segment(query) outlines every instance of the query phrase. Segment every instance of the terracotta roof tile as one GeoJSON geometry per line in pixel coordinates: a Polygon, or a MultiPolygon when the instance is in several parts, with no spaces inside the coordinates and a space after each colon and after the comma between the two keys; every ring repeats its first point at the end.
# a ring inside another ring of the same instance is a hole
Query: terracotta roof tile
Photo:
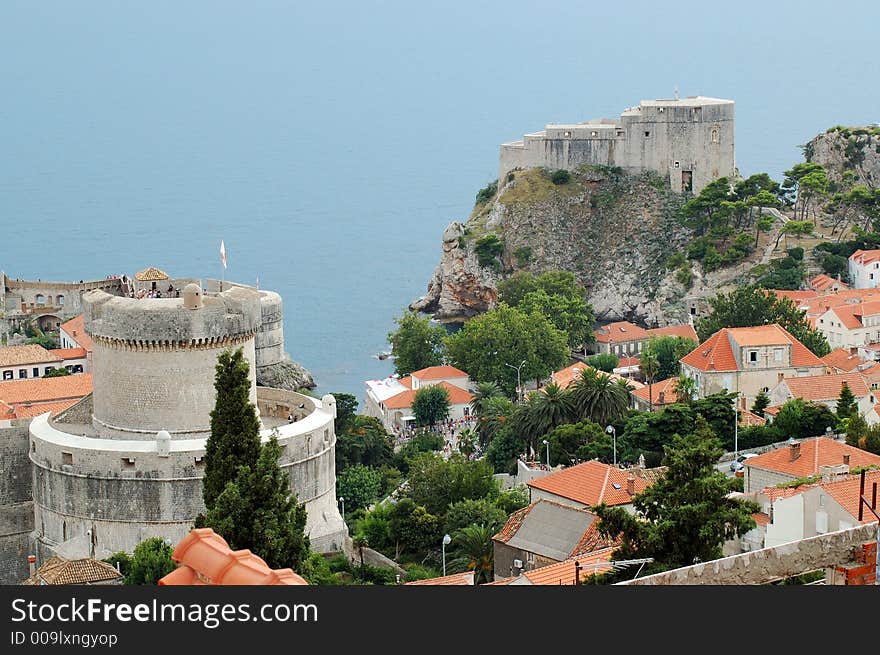
{"type": "MultiPolygon", "coordinates": [[[[604,502],[610,506],[632,503],[632,497],[627,492],[627,479],[632,472],[611,466],[594,459],[528,482],[528,486],[586,505],[594,506],[604,502]]],[[[641,493],[648,485],[644,478],[633,476],[635,494],[641,493]]]]}
{"type": "Polygon", "coordinates": [[[806,400],[821,401],[836,400],[840,394],[843,384],[846,383],[857,399],[867,396],[870,392],[862,375],[858,373],[842,373],[838,374],[831,374],[808,376],[802,376],[785,378],[779,383],[786,385],[794,398],[802,398],[806,400]]]}
{"type": "Polygon", "coordinates": [[[583,582],[593,574],[601,574],[613,570],[610,561],[615,548],[610,547],[584,556],[575,557],[562,562],[524,572],[522,575],[533,585],[575,585],[576,561],[580,566],[580,573],[578,582],[583,582]]]}
{"type": "Polygon", "coordinates": [[[459,573],[448,575],[444,577],[440,577],[415,581],[411,582],[407,582],[404,586],[413,585],[433,585],[458,586],[473,585],[473,571],[459,573]]]}
{"type": "Polygon", "coordinates": [[[869,361],[861,358],[857,353],[853,353],[847,348],[840,348],[833,351],[821,358],[824,363],[840,372],[849,372],[854,370],[861,365],[869,361]]]}
{"type": "Polygon", "coordinates": [[[527,515],[535,505],[535,502],[525,507],[515,511],[509,517],[506,523],[498,533],[492,538],[505,544],[514,536],[521,526],[523,521],[527,515]]]}
{"type": "Polygon", "coordinates": [[[87,354],[86,350],[80,346],[76,348],[63,348],[53,349],[48,352],[64,360],[86,358],[87,354]]]}
{"type": "MultiPolygon", "coordinates": [[[[449,396],[450,405],[467,404],[473,401],[473,395],[466,391],[444,381],[432,386],[440,386],[446,389],[449,396]]],[[[400,393],[385,400],[384,404],[387,409],[405,409],[411,407],[416,394],[420,390],[409,390],[400,393]]]]}
{"type": "Polygon", "coordinates": [[[735,328],[723,328],[714,334],[683,358],[682,362],[703,371],[732,371],[739,370],[731,341],[735,342],[739,347],[781,345],[791,344],[793,367],[801,367],[824,366],[824,363],[788,332],[778,324],[772,324],[751,327],[735,328]]]}
{"type": "Polygon", "coordinates": [[[766,527],[769,523],[770,519],[769,515],[762,512],[754,513],[753,512],[752,516],[758,526],[762,526],[766,527]]]}
{"type": "Polygon", "coordinates": [[[0,383],[0,399],[10,405],[82,398],[92,392],[92,374],[74,374],[66,376],[47,378],[38,378],[12,381],[0,383]]]}
{"type": "Polygon", "coordinates": [[[70,399],[61,401],[18,405],[14,409],[14,418],[22,419],[23,418],[31,418],[49,412],[53,417],[68,409],[81,400],[79,399],[70,399]]]}
{"type": "Polygon", "coordinates": [[[163,271],[155,267],[150,267],[135,274],[135,279],[139,281],[155,281],[168,280],[169,276],[163,271]]]}
{"type": "MultiPolygon", "coordinates": [[[[564,390],[581,377],[581,372],[588,369],[597,370],[583,362],[578,361],[571,365],[551,374],[551,381],[564,390]]],[[[608,375],[614,380],[625,380],[636,389],[645,386],[637,381],[612,373],[606,373],[602,372],[603,375],[608,375]]]]}
{"type": "Polygon", "coordinates": [[[93,342],[91,338],[86,332],[84,326],[84,317],[82,314],[64,323],[60,326],[60,330],[62,330],[88,352],[93,351],[93,342]]]}
{"type": "Polygon", "coordinates": [[[746,426],[751,426],[766,425],[766,419],[748,410],[742,410],[741,408],[740,413],[739,425],[746,426]]]}
{"type": "Polygon", "coordinates": [[[820,466],[843,464],[845,454],[849,454],[849,467],[880,465],[880,456],[868,452],[828,437],[817,437],[800,441],[800,455],[792,461],[790,446],[781,447],[746,460],[744,463],[746,467],[757,468],[778,472],[797,478],[818,474],[820,466]]]}
{"type": "Polygon", "coordinates": [[[59,557],[52,557],[43,564],[24,584],[33,585],[55,585],[90,584],[115,580],[121,581],[123,576],[112,566],[103,562],[88,558],[73,560],[69,560],[59,557]]]}
{"type": "Polygon", "coordinates": [[[675,389],[677,378],[669,378],[651,385],[646,385],[641,388],[634,390],[632,394],[643,400],[648,401],[652,399],[653,405],[658,406],[668,405],[678,402],[678,397],[675,389]]]}
{"type": "Polygon", "coordinates": [[[433,380],[451,378],[468,377],[468,374],[452,366],[446,365],[435,366],[422,369],[412,372],[410,376],[423,380],[433,380]]]}
{"type": "Polygon", "coordinates": [[[835,286],[842,289],[847,289],[850,287],[841,281],[831,277],[823,273],[816,276],[809,281],[808,286],[818,291],[825,291],[835,286]]]}
{"type": "Polygon", "coordinates": [[[698,337],[693,326],[689,324],[685,324],[681,325],[673,325],[660,328],[656,328],[647,330],[648,334],[652,337],[657,336],[672,336],[686,338],[698,342],[698,337]]]}
{"type": "Polygon", "coordinates": [[[866,250],[858,249],[848,258],[852,261],[861,264],[880,261],[880,249],[866,250]]]}
{"type": "MultiPolygon", "coordinates": [[[[854,519],[858,520],[860,475],[852,475],[839,480],[828,482],[823,482],[821,485],[827,493],[835,499],[854,519]]],[[[872,490],[872,485],[875,481],[880,488],[880,470],[866,471],[865,494],[870,501],[872,490]]],[[[864,510],[862,523],[872,523],[877,520],[869,511],[864,510]]]]}
{"type": "Polygon", "coordinates": [[[272,570],[263,559],[246,550],[232,551],[225,540],[210,528],[193,529],[177,546],[172,555],[172,559],[180,564],[178,568],[158,581],[159,585],[203,584],[220,585],[304,585],[309,584],[301,577],[288,568],[272,570]],[[179,573],[180,568],[188,568],[190,572],[179,573]]]}
{"type": "Polygon", "coordinates": [[[621,321],[608,324],[598,329],[594,330],[593,334],[597,342],[601,343],[620,342],[647,340],[650,334],[644,329],[634,324],[627,321],[621,321]]]}
{"type": "Polygon", "coordinates": [[[8,346],[0,347],[0,367],[17,366],[24,366],[32,364],[54,363],[62,361],[60,356],[55,354],[41,346],[36,344],[26,344],[28,345],[8,346]]]}
{"type": "Polygon", "coordinates": [[[580,541],[570,554],[571,558],[591,553],[609,548],[618,548],[621,544],[623,540],[619,537],[612,539],[601,534],[598,529],[599,520],[594,520],[588,527],[580,541]]]}

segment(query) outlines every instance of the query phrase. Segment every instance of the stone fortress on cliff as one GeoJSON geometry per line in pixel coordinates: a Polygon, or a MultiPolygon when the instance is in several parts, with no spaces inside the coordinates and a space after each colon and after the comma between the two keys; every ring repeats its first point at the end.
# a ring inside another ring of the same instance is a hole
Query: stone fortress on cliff
{"type": "Polygon", "coordinates": [[[26,425],[10,425],[1,430],[5,475],[18,482],[0,485],[0,524],[14,524],[0,545],[0,559],[17,558],[2,568],[2,582],[17,582],[26,563],[21,551],[35,552],[41,562],[53,555],[102,558],[119,550],[130,552],[143,538],[162,537],[176,543],[188,533],[196,516],[203,511],[202,488],[205,449],[215,397],[214,378],[217,358],[224,350],[241,348],[250,366],[251,400],[257,407],[264,442],[274,433],[283,449],[280,465],[289,473],[291,490],[307,510],[306,530],[315,551],[343,551],[349,537],[335,497],[335,399],[329,394],[319,399],[292,391],[256,385],[258,371],[285,358],[281,296],[276,293],[225,281],[171,280],[170,286],[181,291],[171,297],[137,298],[101,287],[84,291],[75,302],[83,311],[85,330],[92,340],[93,393],[57,416],[42,414],[26,425]]]}
{"type": "Polygon", "coordinates": [[[538,167],[572,170],[586,164],[618,167],[629,173],[653,171],[668,179],[672,190],[697,193],[710,182],[722,176],[734,177],[736,173],[734,150],[734,101],[698,96],[672,99],[642,100],[637,107],[627,108],[618,119],[602,119],[573,124],[549,124],[540,132],[525,134],[522,140],[502,144],[500,149],[499,172],[499,188],[504,185],[507,176],[512,170],[538,167]]]}

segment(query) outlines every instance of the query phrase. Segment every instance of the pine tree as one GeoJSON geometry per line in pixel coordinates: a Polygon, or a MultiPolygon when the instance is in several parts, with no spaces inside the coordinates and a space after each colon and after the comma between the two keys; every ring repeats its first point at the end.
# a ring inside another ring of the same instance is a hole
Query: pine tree
{"type": "Polygon", "coordinates": [[[239,467],[243,465],[252,467],[256,464],[260,451],[259,423],[254,405],[250,401],[249,365],[240,348],[233,352],[225,351],[219,356],[215,376],[216,401],[214,409],[211,413],[211,433],[206,443],[205,460],[205,472],[203,480],[203,496],[206,507],[210,509],[227,484],[235,478],[239,467]]]}
{"type": "Polygon", "coordinates": [[[837,400],[836,413],[839,419],[851,418],[853,415],[858,413],[858,409],[855,397],[852,391],[846,382],[843,382],[839,396],[837,400]]]}
{"type": "Polygon", "coordinates": [[[756,397],[753,405],[751,409],[751,412],[758,416],[763,417],[764,415],[764,410],[770,405],[770,399],[764,391],[760,391],[756,397]]]}

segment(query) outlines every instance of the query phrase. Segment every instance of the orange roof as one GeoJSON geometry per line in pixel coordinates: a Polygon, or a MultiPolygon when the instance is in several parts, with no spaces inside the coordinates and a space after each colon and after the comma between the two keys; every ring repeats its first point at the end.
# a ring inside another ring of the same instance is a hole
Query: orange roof
{"type": "Polygon", "coordinates": [[[814,290],[782,290],[772,289],[773,293],[780,298],[789,298],[795,305],[799,305],[805,301],[814,299],[818,297],[818,292],[814,290]]]}
{"type": "Polygon", "coordinates": [[[646,330],[627,321],[621,321],[608,324],[594,331],[593,333],[597,342],[602,343],[647,340],[650,335],[646,330]]]}
{"type": "Polygon", "coordinates": [[[646,385],[632,392],[633,395],[646,401],[652,400],[655,406],[669,405],[678,402],[678,398],[675,389],[677,378],[673,377],[650,385],[646,385]]]}
{"type": "Polygon", "coordinates": [[[754,467],[790,475],[796,478],[817,474],[821,466],[843,464],[845,454],[850,454],[849,463],[850,468],[875,464],[880,465],[880,456],[868,452],[828,437],[817,437],[800,441],[800,455],[795,459],[791,460],[791,446],[784,446],[749,459],[743,463],[748,467],[754,467]]]}
{"type": "MultiPolygon", "coordinates": [[[[588,369],[597,370],[583,362],[578,361],[569,366],[551,374],[551,381],[564,390],[571,384],[581,378],[581,372],[588,369]]],[[[612,373],[608,373],[602,372],[603,375],[608,375],[614,380],[625,380],[635,388],[641,388],[643,385],[637,381],[612,373]]]]}
{"type": "Polygon", "coordinates": [[[139,281],[157,281],[169,279],[169,276],[163,271],[155,267],[150,267],[135,274],[135,279],[139,281]]]}
{"type": "Polygon", "coordinates": [[[532,503],[512,513],[505,524],[497,534],[493,536],[493,539],[504,543],[508,542],[519,530],[525,518],[531,511],[537,503],[532,503]]]}
{"type": "Polygon", "coordinates": [[[625,356],[623,357],[618,357],[618,363],[616,368],[640,367],[640,357],[637,356],[633,357],[625,356]]]}
{"type": "MultiPolygon", "coordinates": [[[[632,503],[632,497],[627,492],[627,479],[632,473],[595,460],[590,460],[534,480],[528,481],[528,486],[586,505],[595,506],[604,502],[610,506],[632,503]]],[[[644,479],[633,475],[635,494],[641,493],[649,486],[644,479]]]]}
{"type": "Polygon", "coordinates": [[[49,352],[59,357],[63,360],[86,358],[87,354],[86,350],[81,347],[76,348],[59,348],[50,350],[49,352]]]}
{"type": "Polygon", "coordinates": [[[92,374],[75,374],[59,377],[26,379],[0,383],[0,397],[6,404],[13,405],[81,398],[92,392],[92,374]]]}
{"type": "Polygon", "coordinates": [[[613,539],[600,534],[598,527],[599,520],[594,520],[590,524],[579,542],[572,551],[570,556],[575,557],[591,553],[611,547],[619,547],[622,541],[620,537],[613,539]]]}
{"type": "Polygon", "coordinates": [[[782,407],[782,405],[773,405],[766,407],[763,411],[766,416],[768,414],[775,417],[778,414],[782,407]]]}
{"type": "Polygon", "coordinates": [[[412,378],[411,376],[407,376],[405,377],[397,379],[399,383],[404,386],[411,389],[412,387],[412,378]]]}
{"type": "MultiPolygon", "coordinates": [[[[858,520],[860,475],[852,475],[840,480],[822,483],[822,486],[828,494],[834,498],[854,519],[858,520]]],[[[875,481],[880,487],[880,470],[871,470],[866,472],[865,479],[865,495],[870,501],[872,492],[872,485],[875,481]]],[[[877,521],[870,511],[864,510],[862,523],[871,523],[877,521]]]]}
{"type": "Polygon", "coordinates": [[[778,324],[772,324],[751,327],[733,328],[723,328],[714,334],[683,358],[681,362],[703,371],[734,371],[739,369],[731,342],[735,342],[739,347],[781,345],[791,344],[793,367],[825,366],[823,362],[794,337],[778,324]]]}
{"type": "MultiPolygon", "coordinates": [[[[467,404],[473,401],[473,395],[468,392],[445,381],[432,386],[440,386],[447,390],[449,398],[450,405],[467,404]]],[[[410,389],[389,398],[384,401],[385,407],[389,409],[405,409],[411,407],[416,394],[420,390],[414,390],[410,389]]]]}
{"type": "Polygon", "coordinates": [[[670,336],[686,338],[690,339],[696,342],[698,341],[698,337],[693,326],[689,324],[685,324],[681,325],[675,325],[646,330],[651,337],[658,336],[670,336]]]}
{"type": "Polygon", "coordinates": [[[821,358],[824,363],[829,366],[842,372],[849,372],[855,370],[859,365],[869,361],[863,359],[856,353],[851,353],[849,349],[845,348],[840,348],[833,351],[821,358]]]}
{"type": "Polygon", "coordinates": [[[819,291],[824,291],[829,289],[836,285],[839,288],[848,289],[848,285],[823,273],[816,276],[809,281],[808,286],[819,291]]]}
{"type": "Polygon", "coordinates": [[[14,408],[6,404],[0,400],[0,420],[11,419],[16,418],[14,408]]]}
{"type": "Polygon", "coordinates": [[[870,393],[862,376],[858,373],[844,373],[840,374],[829,374],[786,378],[782,381],[788,388],[794,398],[802,398],[806,400],[821,401],[836,400],[841,392],[842,386],[845,382],[856,398],[862,398],[870,393]]]}
{"type": "Polygon", "coordinates": [[[767,526],[770,521],[769,515],[762,512],[754,513],[753,512],[752,516],[758,526],[767,526]]]}
{"type": "Polygon", "coordinates": [[[739,425],[748,426],[764,425],[766,423],[766,419],[748,410],[740,409],[739,425]]]}
{"type": "Polygon", "coordinates": [[[305,580],[288,568],[272,570],[263,559],[246,550],[232,551],[225,540],[210,528],[192,530],[177,546],[172,555],[172,559],[179,564],[178,568],[158,581],[158,585],[190,585],[197,584],[220,585],[308,585],[305,580]]]}
{"type": "Polygon", "coordinates": [[[22,584],[29,585],[60,585],[105,583],[109,581],[121,581],[123,576],[112,566],[106,563],[89,558],[70,560],[61,557],[55,556],[49,559],[31,576],[22,584]]]}
{"type": "Polygon", "coordinates": [[[411,585],[435,585],[458,586],[473,585],[473,570],[468,572],[452,574],[447,576],[407,582],[404,586],[411,585]]]}
{"type": "Polygon", "coordinates": [[[76,404],[81,399],[71,399],[62,401],[17,405],[14,411],[14,418],[31,418],[49,412],[54,416],[66,410],[76,404]]]}
{"type": "Polygon", "coordinates": [[[468,377],[468,374],[452,366],[445,365],[434,366],[418,370],[411,373],[411,376],[423,380],[432,380],[463,377],[468,377]]]}
{"type": "Polygon", "coordinates": [[[861,264],[873,262],[880,260],[880,249],[866,250],[858,249],[848,258],[852,261],[861,264]]]}
{"type": "Polygon", "coordinates": [[[89,353],[93,350],[93,341],[86,332],[84,326],[84,317],[82,314],[62,324],[60,328],[89,353]]]}
{"type": "Polygon", "coordinates": [[[26,345],[10,346],[0,347],[0,367],[17,366],[22,366],[34,364],[61,362],[61,358],[38,344],[28,344],[26,345]]]}
{"type": "Polygon", "coordinates": [[[575,577],[577,570],[576,562],[580,567],[578,583],[583,581],[593,574],[601,574],[614,569],[609,563],[615,547],[610,547],[584,556],[575,557],[564,561],[547,566],[523,572],[523,576],[533,585],[576,585],[575,577]]]}

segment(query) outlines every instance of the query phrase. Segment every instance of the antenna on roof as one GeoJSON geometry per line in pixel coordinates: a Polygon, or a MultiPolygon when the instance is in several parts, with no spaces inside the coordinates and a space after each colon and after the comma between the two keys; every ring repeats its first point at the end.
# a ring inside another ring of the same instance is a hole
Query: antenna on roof
{"type": "Polygon", "coordinates": [[[677,85],[675,85],[674,90],[674,98],[676,101],[679,100],[679,93],[677,85]]]}

